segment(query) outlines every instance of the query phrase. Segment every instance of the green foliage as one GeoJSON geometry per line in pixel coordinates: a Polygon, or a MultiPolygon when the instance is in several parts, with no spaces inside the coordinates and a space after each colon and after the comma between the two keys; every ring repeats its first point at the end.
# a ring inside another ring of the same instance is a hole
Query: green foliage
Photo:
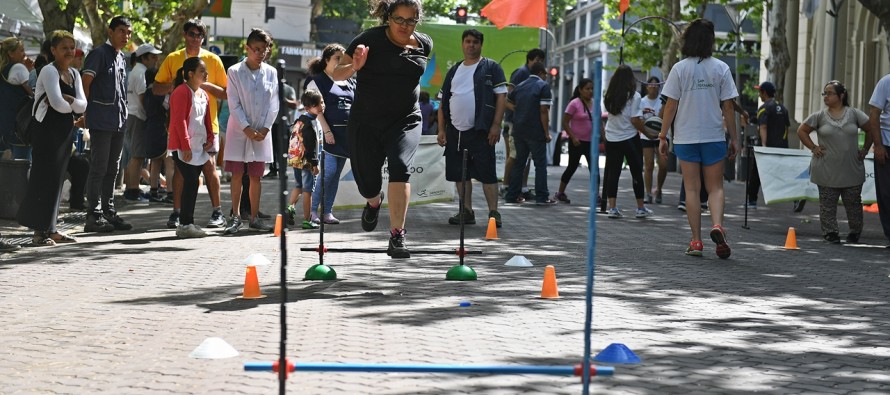
{"type": "MultiPolygon", "coordinates": [[[[603,0],[610,12],[605,13],[599,24],[604,32],[604,39],[611,47],[618,48],[623,47],[625,62],[635,65],[645,70],[655,67],[660,67],[664,57],[664,52],[668,48],[674,33],[670,24],[660,19],[653,19],[640,22],[634,25],[622,38],[622,34],[618,6],[619,0],[603,0]]],[[[630,26],[634,21],[647,16],[657,16],[669,19],[670,7],[670,1],[645,1],[637,0],[632,2],[626,13],[627,21],[626,25],[630,26]]],[[[706,5],[710,3],[726,4],[728,0],[711,1],[705,0],[690,0],[682,7],[680,20],[673,23],[684,22],[689,22],[700,17],[706,5]]],[[[764,6],[762,1],[747,0],[738,8],[750,10],[747,19],[755,22],[755,32],[744,32],[760,34],[759,24],[764,6]]],[[[728,41],[733,42],[736,38],[734,33],[729,33],[729,37],[723,40],[718,38],[717,47],[728,41]]],[[[741,56],[759,56],[745,49],[741,56]]],[[[719,5],[711,4],[713,8],[719,5]]]]}
{"type": "Polygon", "coordinates": [[[146,43],[151,43],[159,47],[163,46],[172,21],[171,16],[183,17],[189,19],[198,15],[179,16],[179,14],[194,4],[194,0],[174,0],[170,1],[156,0],[131,0],[129,9],[125,10],[121,8],[123,2],[112,0],[99,0],[98,5],[102,20],[106,20],[115,15],[125,15],[130,19],[133,25],[132,41],[137,44],[146,43]]]}

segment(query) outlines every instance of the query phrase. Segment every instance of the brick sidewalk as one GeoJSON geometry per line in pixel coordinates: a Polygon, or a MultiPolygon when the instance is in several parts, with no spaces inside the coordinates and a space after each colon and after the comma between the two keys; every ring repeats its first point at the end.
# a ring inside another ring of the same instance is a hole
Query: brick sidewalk
{"type": "MultiPolygon", "coordinates": [[[[643,364],[617,367],[614,378],[593,378],[592,392],[615,394],[701,394],[768,393],[887,394],[890,390],[890,277],[890,262],[876,214],[866,214],[862,245],[827,245],[820,240],[817,205],[812,202],[800,215],[791,213],[790,204],[763,206],[749,213],[750,230],[743,229],[743,184],[726,183],[728,204],[726,227],[734,255],[727,262],[714,257],[713,243],[706,241],[704,259],[683,256],[689,233],[684,214],[675,208],[679,175],[669,174],[664,205],[653,205],[654,218],[633,219],[629,174],[623,173],[618,201],[627,217],[616,221],[597,215],[596,267],[593,354],[612,342],[625,343],[643,359],[643,364]],[[800,251],[782,250],[788,226],[796,227],[800,251]]],[[[250,231],[231,237],[179,240],[164,226],[170,206],[142,205],[121,206],[121,214],[136,225],[133,232],[80,236],[78,244],[38,249],[0,256],[0,342],[5,345],[0,367],[0,394],[67,393],[147,394],[276,393],[278,379],[271,373],[244,373],[243,362],[276,360],[279,344],[278,238],[250,231]],[[256,251],[277,264],[258,268],[265,300],[238,300],[244,277],[243,258],[256,251]],[[239,357],[219,360],[193,360],[187,355],[207,337],[220,336],[240,352],[239,357]]],[[[485,250],[467,261],[480,275],[477,282],[444,282],[446,269],[458,262],[455,256],[429,255],[394,261],[383,255],[346,253],[325,255],[325,261],[337,269],[340,279],[334,282],[301,282],[305,269],[318,261],[317,254],[298,250],[318,244],[317,232],[288,231],[288,357],[308,362],[416,363],[574,365],[582,358],[588,202],[583,169],[570,184],[571,206],[501,206],[504,223],[497,241],[484,241],[485,223],[466,227],[467,248],[485,250]],[[561,300],[537,299],[545,264],[556,265],[561,300]],[[536,265],[532,269],[503,266],[513,255],[524,255],[536,265]]],[[[581,390],[578,378],[534,375],[484,376],[340,373],[297,373],[288,380],[290,394],[578,394],[581,390]]],[[[407,240],[410,248],[456,249],[459,227],[446,225],[457,204],[437,203],[410,208],[407,240]]],[[[386,248],[386,209],[378,231],[360,232],[359,210],[336,211],[343,224],[328,226],[324,241],[328,247],[386,248]]],[[[264,211],[273,212],[276,181],[264,181],[264,211]]],[[[205,195],[200,195],[195,218],[206,219],[211,211],[205,195]]],[[[9,221],[0,221],[3,234],[28,235],[9,221]]],[[[552,193],[563,168],[549,168],[552,193]]]]}

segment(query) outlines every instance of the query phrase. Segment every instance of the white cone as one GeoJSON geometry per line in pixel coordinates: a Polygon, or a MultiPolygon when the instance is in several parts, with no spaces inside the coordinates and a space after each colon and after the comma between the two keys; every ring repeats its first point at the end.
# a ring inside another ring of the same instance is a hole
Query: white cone
{"type": "Polygon", "coordinates": [[[271,263],[263,254],[257,253],[253,253],[248,256],[244,261],[244,266],[262,266],[271,265],[271,263]]]}
{"type": "Polygon", "coordinates": [[[531,267],[534,265],[530,261],[523,256],[514,256],[508,260],[505,264],[506,266],[525,267],[531,267]]]}
{"type": "Polygon", "coordinates": [[[205,339],[202,343],[189,354],[189,357],[203,359],[217,359],[234,357],[239,355],[239,352],[221,338],[217,337],[210,337],[205,339]]]}

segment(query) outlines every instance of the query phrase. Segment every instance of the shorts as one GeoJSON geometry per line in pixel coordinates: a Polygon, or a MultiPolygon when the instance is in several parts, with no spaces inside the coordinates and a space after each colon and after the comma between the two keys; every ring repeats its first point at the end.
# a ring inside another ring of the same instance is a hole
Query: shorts
{"type": "Polygon", "coordinates": [[[146,152],[144,132],[145,128],[145,121],[135,116],[128,116],[125,125],[124,142],[129,152],[131,158],[146,158],[146,152]]]}
{"type": "Polygon", "coordinates": [[[660,140],[651,140],[647,138],[645,138],[641,136],[640,139],[641,140],[642,148],[653,148],[657,150],[659,146],[660,140]]]}
{"type": "Polygon", "coordinates": [[[293,168],[294,175],[295,181],[295,188],[302,189],[302,193],[311,193],[314,189],[315,177],[312,173],[311,169],[307,169],[293,168]]]}
{"type": "Polygon", "coordinates": [[[676,156],[683,161],[696,163],[700,163],[704,166],[709,166],[722,161],[727,156],[727,143],[724,141],[718,141],[718,142],[686,144],[674,144],[674,151],[676,156]]]}
{"type": "MultiPolygon", "coordinates": [[[[246,162],[247,170],[248,177],[258,178],[263,176],[266,167],[264,162],[246,162]]],[[[237,161],[233,161],[225,160],[224,171],[226,171],[235,174],[244,174],[245,162],[237,161]]]]}
{"type": "Polygon", "coordinates": [[[443,154],[446,160],[446,180],[453,182],[461,181],[463,157],[462,149],[468,150],[466,180],[475,179],[484,184],[497,184],[495,148],[488,143],[488,132],[483,130],[472,130],[460,132],[450,125],[446,131],[446,146],[443,154]]]}

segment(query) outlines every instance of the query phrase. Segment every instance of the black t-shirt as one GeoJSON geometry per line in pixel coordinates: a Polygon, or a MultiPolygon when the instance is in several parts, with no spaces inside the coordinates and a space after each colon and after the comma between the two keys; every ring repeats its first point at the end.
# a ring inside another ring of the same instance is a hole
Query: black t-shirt
{"type": "Polygon", "coordinates": [[[420,115],[418,103],[420,89],[419,85],[420,77],[424,74],[433,43],[429,36],[418,32],[413,33],[421,48],[404,49],[393,44],[386,35],[385,26],[377,26],[360,33],[352,42],[346,50],[346,55],[353,56],[357,46],[362,44],[369,48],[367,60],[362,69],[358,71],[355,98],[351,111],[351,116],[365,121],[372,120],[387,123],[400,120],[414,113],[420,115]]]}
{"type": "Polygon", "coordinates": [[[782,105],[777,103],[775,99],[770,99],[759,108],[757,113],[758,125],[766,125],[767,130],[765,146],[769,147],[788,148],[788,136],[787,132],[790,122],[787,109],[782,105]]]}

